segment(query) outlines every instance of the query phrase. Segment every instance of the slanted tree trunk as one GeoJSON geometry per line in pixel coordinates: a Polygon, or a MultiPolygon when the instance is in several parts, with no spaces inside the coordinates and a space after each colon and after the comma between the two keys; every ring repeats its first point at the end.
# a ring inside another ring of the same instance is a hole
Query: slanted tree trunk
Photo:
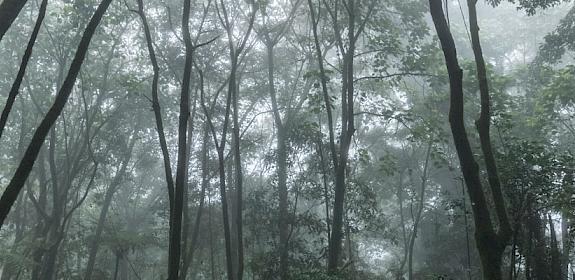
{"type": "MultiPolygon", "coordinates": [[[[16,224],[15,227],[14,241],[11,249],[12,253],[16,253],[20,242],[23,240],[25,227],[29,217],[26,213],[25,208],[26,202],[24,194],[18,196],[18,199],[16,203],[15,218],[14,220],[16,224]]],[[[16,154],[18,159],[22,155],[24,147],[24,139],[27,128],[25,121],[25,114],[20,114],[20,129],[17,150],[16,154]]],[[[15,271],[15,267],[4,265],[0,276],[0,280],[11,280],[13,275],[17,275],[18,271],[15,271]]],[[[38,213],[36,226],[41,227],[43,224],[43,217],[38,213]]],[[[32,195],[30,185],[28,183],[27,194],[28,197],[32,195]]],[[[21,111],[24,112],[25,108],[22,101],[21,111]]],[[[39,204],[34,204],[35,207],[43,208],[39,204]]]]}
{"type": "MultiPolygon", "coordinates": [[[[15,80],[12,85],[6,101],[5,106],[0,117],[0,139],[3,132],[13,105],[19,92],[20,86],[24,77],[27,66],[32,54],[33,48],[45,15],[47,7],[47,0],[43,0],[41,3],[37,19],[32,33],[24,54],[15,80]]],[[[19,1],[24,3],[27,1],[19,1]]],[[[0,17],[2,17],[1,13],[0,17]]]]}
{"type": "MultiPolygon", "coordinates": [[[[479,174],[479,168],[474,156],[467,134],[464,122],[462,71],[458,63],[455,44],[444,14],[441,0],[429,0],[431,14],[443,51],[449,76],[450,86],[450,103],[449,120],[454,141],[464,179],[472,205],[475,227],[475,238],[481,261],[484,279],[502,280],[502,255],[508,242],[508,225],[505,225],[506,217],[505,209],[500,209],[496,206],[500,232],[496,232],[492,221],[479,174]]],[[[482,109],[483,113],[490,111],[483,107],[489,104],[489,100],[482,100],[482,109]]],[[[498,198],[496,193],[492,193],[494,201],[503,200],[502,196],[498,198]]],[[[481,123],[486,121],[484,115],[479,125],[486,125],[481,123]]],[[[490,168],[489,176],[495,176],[490,168]]],[[[494,190],[494,183],[490,182],[491,189],[494,190]]],[[[485,155],[485,147],[481,147],[485,155]]],[[[480,138],[486,135],[481,136],[485,131],[481,132],[480,138]]],[[[476,24],[472,31],[477,28],[476,24]]]]}
{"type": "MultiPolygon", "coordinates": [[[[38,199],[34,198],[33,194],[29,192],[28,195],[35,207],[39,222],[37,224],[34,229],[34,240],[37,241],[43,238],[47,234],[49,222],[49,217],[46,213],[47,201],[46,173],[45,168],[46,149],[40,154],[40,164],[38,168],[38,179],[40,183],[38,199]]],[[[44,249],[40,246],[33,250],[31,256],[34,263],[31,273],[31,278],[29,279],[35,280],[39,279],[40,269],[40,263],[44,254],[44,249]]]]}
{"type": "Polygon", "coordinates": [[[3,37],[14,21],[17,17],[24,6],[28,0],[5,0],[0,3],[0,42],[3,37]]]}
{"type": "MultiPolygon", "coordinates": [[[[53,104],[36,130],[28,147],[14,175],[0,199],[0,229],[14,202],[17,198],[27,179],[38,156],[39,152],[48,133],[62,111],[71,93],[77,77],[89,47],[90,42],[95,31],[112,0],[102,0],[88,24],[81,39],[67,75],[59,91],[53,104]]],[[[3,3],[9,2],[5,0],[3,3]]]]}

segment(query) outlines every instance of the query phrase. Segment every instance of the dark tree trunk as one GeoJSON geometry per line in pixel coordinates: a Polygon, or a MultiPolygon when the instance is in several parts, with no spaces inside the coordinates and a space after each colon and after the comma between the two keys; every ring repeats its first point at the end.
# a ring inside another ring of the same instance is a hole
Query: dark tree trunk
{"type": "MultiPolygon", "coordinates": [[[[502,263],[502,255],[507,244],[507,239],[499,237],[495,230],[491,218],[479,174],[479,168],[470,145],[464,123],[464,107],[462,77],[462,71],[458,63],[455,44],[444,14],[441,0],[430,0],[429,4],[432,17],[443,51],[449,76],[450,86],[450,103],[449,120],[454,141],[464,179],[467,187],[472,206],[475,226],[475,238],[481,261],[484,279],[490,279],[495,280],[502,279],[501,267],[502,263]]],[[[503,217],[499,217],[499,221],[503,223],[503,217]]]]}
{"type": "Polygon", "coordinates": [[[146,43],[151,63],[153,68],[152,93],[152,105],[154,113],[157,131],[163,158],[164,168],[168,192],[170,207],[172,209],[174,190],[174,185],[169,154],[165,137],[158,92],[159,68],[153,45],[153,42],[146,15],[145,15],[143,2],[142,0],[138,0],[138,14],[141,18],[146,40],[146,43]]]}
{"type": "Polygon", "coordinates": [[[14,21],[17,17],[24,6],[28,0],[5,0],[0,3],[0,42],[3,37],[14,21]]]}
{"type": "MultiPolygon", "coordinates": [[[[232,132],[233,154],[236,189],[235,188],[236,200],[235,219],[237,248],[237,275],[236,280],[242,280],[244,269],[244,257],[243,234],[243,221],[242,217],[243,207],[243,176],[241,158],[240,145],[241,141],[240,136],[238,98],[238,88],[235,77],[237,71],[233,70],[231,75],[235,76],[229,80],[234,82],[234,88],[232,96],[233,110],[232,116],[233,126],[232,132]]],[[[231,65],[237,69],[237,61],[231,65]]]]}
{"type": "Polygon", "coordinates": [[[341,257],[343,234],[343,220],[345,213],[346,173],[349,151],[352,138],[355,132],[354,111],[354,67],[355,45],[377,1],[371,1],[369,7],[366,8],[367,12],[358,28],[356,30],[356,19],[361,6],[359,1],[353,0],[342,1],[347,19],[346,26],[341,29],[337,23],[338,3],[334,4],[333,10],[324,2],[332,21],[336,43],[339,51],[343,57],[341,99],[341,129],[339,137],[339,151],[336,150],[335,144],[333,119],[331,113],[331,98],[328,93],[326,73],[323,64],[323,58],[317,32],[320,17],[316,18],[316,13],[311,0],[308,1],[312,23],[312,28],[322,87],[323,96],[328,117],[328,123],[330,146],[335,178],[334,199],[331,232],[328,247],[328,272],[332,274],[338,270],[341,257]],[[341,34],[342,30],[346,31],[345,42],[341,34]]]}
{"type": "Polygon", "coordinates": [[[206,192],[209,184],[209,179],[210,179],[208,167],[209,152],[208,150],[209,132],[207,124],[205,124],[203,134],[202,140],[201,159],[202,180],[201,184],[200,199],[196,215],[191,239],[189,249],[182,268],[181,279],[185,279],[185,277],[193,264],[194,257],[198,246],[198,237],[199,237],[201,221],[204,209],[206,192]]]}
{"type": "Polygon", "coordinates": [[[479,35],[479,28],[477,19],[476,4],[477,0],[468,0],[469,19],[472,44],[476,65],[480,95],[481,108],[479,118],[476,122],[476,127],[479,135],[481,148],[484,157],[488,180],[495,207],[496,216],[499,222],[499,229],[497,233],[499,242],[506,245],[510,240],[512,233],[511,227],[506,210],[505,202],[497,169],[497,165],[493,154],[490,134],[491,108],[486,68],[481,46],[479,35]]]}
{"type": "MultiPolygon", "coordinates": [[[[220,144],[216,146],[220,163],[220,182],[225,181],[225,172],[221,168],[225,168],[223,150],[227,128],[229,122],[230,106],[232,110],[232,146],[233,162],[235,174],[235,206],[233,202],[232,204],[235,208],[235,214],[232,218],[233,226],[224,221],[224,228],[232,226],[235,230],[236,253],[232,254],[232,242],[230,239],[230,257],[228,267],[228,279],[242,280],[244,272],[243,224],[242,218],[243,202],[243,179],[240,146],[240,132],[238,100],[239,88],[237,81],[237,74],[240,63],[239,58],[244,49],[252,31],[255,19],[255,13],[257,9],[255,3],[250,3],[251,9],[249,23],[247,30],[243,35],[237,46],[233,36],[233,25],[228,17],[229,16],[225,4],[220,0],[218,5],[216,6],[220,20],[226,32],[231,63],[226,104],[226,110],[224,124],[224,131],[220,144]],[[235,262],[237,266],[232,265],[235,262]]],[[[212,130],[216,142],[215,132],[212,130]]],[[[226,185],[220,184],[220,188],[226,185]]],[[[222,198],[222,207],[223,205],[223,196],[222,198]]]]}
{"type": "MultiPolygon", "coordinates": [[[[24,77],[27,66],[32,54],[33,48],[45,15],[47,6],[47,0],[43,0],[40,6],[39,13],[31,36],[22,59],[18,73],[16,78],[12,85],[6,101],[5,106],[0,117],[0,137],[2,136],[3,132],[13,105],[19,92],[20,86],[24,77]]],[[[20,1],[24,3],[27,1],[20,1]]],[[[1,13],[0,17],[2,17],[1,13]]]]}
{"type": "Polygon", "coordinates": [[[278,248],[279,256],[279,273],[282,280],[288,279],[288,232],[289,228],[288,211],[287,167],[287,150],[285,125],[282,121],[277,100],[274,75],[274,41],[271,40],[268,33],[266,33],[266,40],[268,80],[268,85],[270,97],[272,105],[274,120],[276,128],[277,153],[276,158],[276,162],[277,184],[279,200],[279,244],[278,248]]]}
{"type": "MultiPolygon", "coordinates": [[[[333,121],[331,99],[328,92],[326,71],[325,73],[322,51],[319,40],[318,31],[319,18],[316,18],[316,12],[311,0],[308,0],[308,7],[309,7],[312,24],[312,29],[314,40],[314,45],[320,73],[320,80],[322,89],[322,93],[325,104],[327,116],[329,136],[329,144],[331,157],[335,172],[335,184],[336,196],[339,195],[338,204],[343,205],[343,201],[341,196],[345,186],[342,185],[345,179],[345,173],[340,171],[338,157],[335,144],[335,139],[333,125],[333,121]]],[[[335,223],[336,207],[338,207],[334,201],[333,212],[334,210],[334,220],[330,235],[328,247],[328,270],[332,271],[337,268],[339,251],[341,248],[341,224],[343,216],[343,212],[338,211],[339,218],[339,230],[334,230],[335,223]],[[338,237],[339,242],[334,242],[334,231],[338,232],[338,237]]]]}
{"type": "Polygon", "coordinates": [[[232,260],[231,240],[228,203],[226,185],[225,153],[224,155],[228,127],[231,103],[231,93],[229,90],[227,96],[224,116],[224,120],[221,138],[219,142],[215,130],[215,128],[211,118],[211,113],[205,103],[205,95],[203,81],[203,74],[201,70],[200,73],[201,104],[206,117],[208,126],[211,132],[214,144],[216,148],[218,159],[219,185],[220,197],[222,208],[222,212],[224,235],[226,262],[227,280],[234,280],[232,260]]]}
{"type": "Polygon", "coordinates": [[[187,184],[187,180],[186,176],[188,163],[187,146],[187,130],[190,111],[189,93],[190,89],[191,76],[193,53],[193,48],[189,29],[190,7],[190,0],[184,0],[184,8],[182,18],[182,31],[184,39],[186,53],[183,78],[180,99],[180,109],[178,135],[178,158],[174,194],[174,202],[170,214],[171,227],[170,234],[169,259],[168,272],[168,280],[175,280],[179,279],[179,274],[181,251],[182,220],[184,196],[184,190],[187,184]]]}
{"type": "Polygon", "coordinates": [[[562,280],[561,273],[561,255],[558,244],[557,237],[554,224],[550,214],[548,214],[548,219],[550,230],[550,251],[551,258],[550,260],[551,264],[550,269],[551,267],[551,280],[562,280]]]}
{"type": "MultiPolygon", "coordinates": [[[[62,111],[71,93],[77,77],[89,47],[90,42],[95,31],[112,0],[102,0],[88,24],[81,39],[67,75],[59,91],[53,104],[36,130],[28,147],[12,179],[6,188],[0,199],[0,227],[1,227],[13,204],[24,185],[29,175],[36,160],[41,147],[50,129],[55,122],[62,111]]],[[[9,2],[5,0],[3,3],[9,2]]]]}

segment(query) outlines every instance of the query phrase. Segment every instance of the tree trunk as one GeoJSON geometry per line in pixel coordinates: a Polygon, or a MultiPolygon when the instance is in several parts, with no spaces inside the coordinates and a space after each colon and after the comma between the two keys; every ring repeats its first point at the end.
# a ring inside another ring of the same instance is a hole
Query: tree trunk
{"type": "MultiPolygon", "coordinates": [[[[79,44],[74,58],[70,66],[67,76],[62,85],[53,104],[36,130],[28,147],[14,175],[0,199],[0,229],[14,202],[17,198],[27,179],[37,158],[38,154],[46,136],[62,111],[71,93],[77,77],[89,47],[90,42],[95,31],[112,0],[102,0],[88,24],[86,28],[79,44]]],[[[6,0],[2,4],[12,1],[6,0]]],[[[0,35],[4,34],[0,32],[0,35]]]]}
{"type": "Polygon", "coordinates": [[[196,215],[195,221],[190,244],[187,256],[182,268],[182,272],[181,279],[185,279],[186,276],[191,265],[193,265],[193,260],[198,246],[197,246],[200,229],[202,215],[204,210],[206,191],[208,187],[210,178],[208,167],[208,161],[209,157],[208,152],[208,145],[209,137],[207,124],[204,124],[204,130],[202,140],[201,160],[202,180],[201,185],[200,200],[196,215]]]}
{"type": "Polygon", "coordinates": [[[432,142],[430,142],[427,149],[423,172],[421,179],[420,196],[418,202],[418,207],[409,241],[408,256],[408,279],[413,280],[413,252],[418,230],[422,215],[424,206],[425,192],[427,183],[429,162],[431,152],[432,142]]]}
{"type": "MultiPolygon", "coordinates": [[[[8,97],[6,101],[5,106],[0,117],[0,139],[1,137],[8,119],[8,117],[19,91],[22,80],[23,80],[28,63],[31,57],[33,48],[45,15],[47,6],[47,0],[43,0],[41,3],[39,13],[32,33],[21,62],[17,76],[11,87],[8,97]]],[[[27,1],[19,1],[24,3],[27,1]]],[[[0,17],[2,17],[1,13],[0,17]]]]}
{"type": "Polygon", "coordinates": [[[267,38],[266,42],[268,74],[268,84],[270,97],[272,105],[274,120],[276,128],[276,136],[277,146],[276,165],[277,183],[279,202],[279,244],[278,248],[279,256],[279,269],[280,279],[284,280],[288,279],[288,232],[289,228],[288,211],[287,167],[287,156],[286,133],[279,109],[275,86],[274,70],[275,66],[274,61],[274,42],[269,38],[269,34],[266,33],[267,38]]]}
{"type": "Polygon", "coordinates": [[[184,39],[186,53],[182,86],[180,98],[180,109],[178,135],[178,158],[174,194],[174,203],[170,213],[170,219],[172,228],[170,232],[169,260],[168,273],[168,280],[175,280],[179,279],[179,274],[181,251],[182,217],[183,212],[184,190],[187,184],[187,180],[186,176],[188,164],[187,145],[187,124],[190,112],[189,92],[190,88],[193,53],[193,48],[189,29],[190,7],[190,0],[184,0],[184,8],[182,18],[182,31],[184,39]]]}
{"type": "Polygon", "coordinates": [[[562,213],[561,220],[561,225],[562,247],[561,272],[561,280],[568,280],[569,276],[569,272],[570,256],[572,246],[569,231],[569,219],[566,213],[562,213]]]}
{"type": "Polygon", "coordinates": [[[0,42],[3,37],[14,21],[17,17],[24,6],[28,0],[5,0],[0,3],[0,42]]]}
{"type": "Polygon", "coordinates": [[[550,214],[548,214],[548,220],[550,228],[550,247],[551,261],[550,259],[551,264],[550,269],[551,267],[551,280],[562,280],[561,273],[561,255],[558,244],[557,237],[554,224],[550,214]]]}
{"type": "MultiPolygon", "coordinates": [[[[484,279],[502,280],[501,268],[502,256],[507,243],[504,239],[500,239],[494,229],[479,174],[479,168],[470,145],[464,124],[462,71],[458,63],[455,45],[444,14],[441,0],[429,0],[431,14],[443,51],[449,76],[450,88],[450,103],[449,120],[454,141],[464,179],[466,183],[473,210],[475,229],[475,238],[481,261],[484,279]]],[[[503,217],[499,217],[500,223],[503,217]]]]}
{"type": "Polygon", "coordinates": [[[154,49],[150,30],[144,10],[143,0],[138,0],[138,14],[141,18],[146,40],[147,50],[148,48],[149,57],[153,67],[152,94],[152,105],[154,113],[157,131],[163,158],[164,168],[169,199],[170,209],[172,209],[174,197],[174,184],[172,174],[170,159],[165,136],[158,93],[159,69],[154,49]]]}
{"type": "Polygon", "coordinates": [[[131,159],[133,148],[137,139],[136,134],[136,129],[134,131],[124,158],[119,169],[110,185],[106,190],[99,217],[94,236],[88,251],[89,254],[84,279],[87,280],[92,280],[92,276],[96,261],[97,254],[99,249],[101,236],[103,232],[107,215],[115,193],[119,190],[119,187],[127,170],[128,165],[131,159]]]}
{"type": "Polygon", "coordinates": [[[528,228],[531,233],[530,235],[534,245],[531,256],[532,262],[532,269],[533,277],[538,280],[551,280],[551,273],[549,264],[547,259],[548,255],[546,251],[545,228],[541,218],[538,212],[533,209],[531,206],[529,210],[530,211],[528,228]]]}
{"type": "MultiPolygon", "coordinates": [[[[320,73],[320,80],[322,89],[322,93],[325,105],[327,116],[329,136],[329,144],[332,161],[334,167],[336,196],[338,196],[337,204],[343,206],[342,191],[346,187],[341,185],[345,179],[345,173],[340,171],[339,167],[339,162],[335,145],[335,139],[333,125],[333,121],[331,99],[328,92],[327,83],[327,78],[324,66],[323,57],[319,41],[318,30],[319,18],[316,19],[316,13],[311,0],[308,0],[308,6],[310,11],[310,15],[312,23],[312,29],[314,40],[314,45],[320,73]]],[[[328,243],[328,270],[331,272],[337,268],[339,251],[338,248],[341,249],[341,225],[343,214],[341,211],[344,209],[336,210],[337,206],[334,200],[333,213],[333,223],[331,229],[330,237],[328,243]],[[338,212],[339,226],[339,230],[336,230],[332,227],[336,226],[335,218],[336,212],[338,212]],[[334,242],[334,232],[338,232],[337,240],[340,242],[334,242]]]]}
{"type": "Polygon", "coordinates": [[[497,165],[493,154],[490,133],[491,111],[490,106],[491,106],[485,62],[483,56],[479,35],[479,28],[477,19],[476,4],[477,0],[468,0],[470,31],[472,44],[476,65],[480,93],[481,107],[479,119],[476,122],[476,127],[479,135],[481,148],[484,157],[488,180],[495,207],[496,216],[499,222],[499,228],[497,234],[500,243],[504,246],[509,242],[512,232],[511,227],[506,210],[505,202],[497,169],[497,165]]]}
{"type": "Polygon", "coordinates": [[[233,265],[231,245],[231,240],[228,203],[226,185],[225,155],[224,155],[227,131],[228,128],[231,103],[231,93],[229,90],[227,96],[224,116],[224,120],[221,138],[219,142],[216,134],[214,125],[211,118],[211,113],[205,104],[205,96],[202,70],[200,73],[201,104],[206,117],[208,126],[211,132],[218,158],[219,186],[220,196],[220,200],[222,207],[222,214],[224,235],[226,262],[227,280],[234,280],[233,265]]]}
{"type": "MultiPolygon", "coordinates": [[[[232,97],[233,109],[232,119],[233,123],[232,135],[233,141],[233,154],[236,189],[235,188],[236,203],[235,220],[237,248],[237,273],[236,280],[242,280],[244,269],[244,259],[243,236],[243,223],[242,219],[243,201],[243,176],[241,159],[240,144],[239,110],[238,105],[238,87],[234,86],[232,97]]],[[[234,81],[235,86],[236,85],[235,78],[236,72],[234,69],[231,74],[235,77],[229,81],[234,81]]],[[[232,64],[232,67],[237,68],[237,62],[232,64]]]]}

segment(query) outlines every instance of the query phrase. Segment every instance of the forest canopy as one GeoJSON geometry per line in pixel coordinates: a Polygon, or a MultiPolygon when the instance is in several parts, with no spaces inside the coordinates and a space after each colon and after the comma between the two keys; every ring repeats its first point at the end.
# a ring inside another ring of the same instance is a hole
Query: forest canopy
{"type": "Polygon", "coordinates": [[[575,226],[575,3],[566,0],[205,0],[0,0],[0,280],[112,279],[117,280],[187,279],[336,280],[405,279],[575,280],[574,244],[575,226]]]}

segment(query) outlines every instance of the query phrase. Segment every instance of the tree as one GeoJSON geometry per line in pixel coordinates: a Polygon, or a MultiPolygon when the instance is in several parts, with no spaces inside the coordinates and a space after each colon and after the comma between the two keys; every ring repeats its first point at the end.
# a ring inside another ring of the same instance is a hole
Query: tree
{"type": "Polygon", "coordinates": [[[491,150],[489,134],[490,116],[489,105],[489,94],[487,90],[487,82],[484,64],[479,43],[477,22],[474,8],[476,3],[469,1],[470,16],[472,39],[477,64],[481,95],[481,116],[477,123],[481,141],[481,145],[487,166],[489,181],[496,207],[496,212],[499,223],[499,232],[495,231],[479,174],[479,168],[469,142],[464,122],[463,101],[463,74],[458,62],[455,45],[444,14],[441,0],[430,0],[429,4],[432,17],[443,51],[449,76],[450,88],[450,102],[449,121],[461,168],[472,204],[475,226],[475,240],[481,257],[484,279],[502,279],[502,255],[510,239],[511,231],[502,194],[494,160],[491,150]]]}
{"type": "MultiPolygon", "coordinates": [[[[21,65],[16,78],[11,87],[6,104],[4,108],[0,117],[0,139],[1,137],[5,126],[8,119],[8,116],[14,103],[19,91],[22,81],[24,77],[27,66],[32,54],[33,48],[45,15],[48,1],[47,0],[43,0],[40,6],[39,12],[34,28],[22,59],[21,65]]],[[[19,2],[25,2],[24,0],[19,2]]],[[[0,38],[1,41],[1,35],[0,38]]]]}
{"type": "Polygon", "coordinates": [[[19,14],[22,9],[25,5],[28,0],[7,0],[0,3],[0,42],[3,37],[12,24],[19,14]]]}
{"type": "Polygon", "coordinates": [[[316,53],[320,75],[324,101],[328,117],[329,145],[335,179],[334,195],[333,218],[329,243],[328,269],[331,273],[335,273],[339,265],[343,236],[343,224],[346,181],[346,172],[350,148],[355,131],[354,110],[355,93],[354,88],[354,60],[356,53],[356,45],[375,7],[376,1],[369,1],[365,13],[361,19],[361,1],[353,0],[349,1],[345,0],[340,4],[338,0],[331,8],[324,0],[325,8],[329,15],[333,29],[336,47],[343,57],[342,74],[341,111],[341,130],[339,134],[339,152],[336,148],[335,142],[334,123],[332,113],[332,103],[327,86],[327,78],[317,30],[319,21],[314,8],[312,1],[308,0],[316,53]],[[343,6],[347,19],[346,25],[340,26],[338,15],[343,6]],[[341,36],[343,31],[347,31],[345,37],[341,36]]]}
{"type": "Polygon", "coordinates": [[[0,228],[24,185],[30,173],[45,139],[50,129],[62,111],[71,93],[77,77],[88,50],[89,45],[98,25],[112,0],[103,0],[95,11],[86,28],[79,44],[74,58],[70,66],[68,73],[60,89],[52,106],[36,130],[32,139],[12,179],[0,199],[0,228]]]}

